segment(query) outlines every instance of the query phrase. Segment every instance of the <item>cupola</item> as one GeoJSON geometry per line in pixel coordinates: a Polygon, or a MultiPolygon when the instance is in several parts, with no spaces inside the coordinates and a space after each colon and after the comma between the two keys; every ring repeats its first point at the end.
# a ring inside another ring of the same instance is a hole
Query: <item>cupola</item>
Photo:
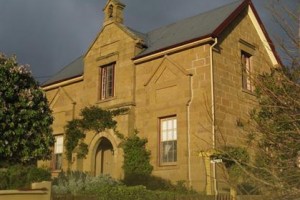
{"type": "Polygon", "coordinates": [[[103,10],[104,14],[104,22],[103,24],[104,26],[110,23],[114,22],[119,23],[123,23],[124,19],[123,15],[123,11],[125,7],[125,5],[118,0],[108,0],[106,4],[106,5],[103,10]]]}

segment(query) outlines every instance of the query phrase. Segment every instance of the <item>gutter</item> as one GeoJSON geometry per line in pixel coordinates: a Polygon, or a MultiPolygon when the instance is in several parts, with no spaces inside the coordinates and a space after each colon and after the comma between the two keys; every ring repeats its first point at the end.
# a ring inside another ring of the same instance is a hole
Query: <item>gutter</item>
{"type": "Polygon", "coordinates": [[[74,83],[78,82],[83,80],[83,76],[78,76],[80,77],[76,77],[71,79],[56,83],[57,84],[53,84],[46,86],[42,86],[42,88],[44,91],[48,91],[49,90],[54,89],[68,85],[74,83]]]}
{"type": "Polygon", "coordinates": [[[140,57],[133,58],[133,63],[135,64],[139,64],[147,61],[152,60],[156,58],[161,57],[165,55],[173,53],[196,46],[206,43],[214,41],[212,37],[208,36],[203,37],[199,38],[183,43],[184,44],[178,44],[175,46],[168,47],[167,49],[161,49],[157,51],[159,52],[153,52],[147,55],[144,55],[140,57]]]}

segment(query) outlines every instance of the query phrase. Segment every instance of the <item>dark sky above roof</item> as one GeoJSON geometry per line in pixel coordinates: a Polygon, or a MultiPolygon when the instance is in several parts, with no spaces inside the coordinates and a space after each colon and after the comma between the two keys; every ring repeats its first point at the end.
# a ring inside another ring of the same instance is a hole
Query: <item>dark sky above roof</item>
{"type": "MultiPolygon", "coordinates": [[[[103,19],[102,9],[106,3],[106,0],[9,0],[0,0],[0,6],[1,10],[0,15],[0,51],[8,55],[16,54],[20,63],[31,65],[31,69],[35,77],[42,82],[48,79],[85,52],[101,28],[103,19]]],[[[141,32],[148,32],[157,28],[177,21],[235,1],[235,0],[162,0],[153,0],[149,1],[141,0],[121,0],[126,5],[125,12],[125,25],[141,32]]],[[[279,28],[273,21],[270,12],[266,9],[274,0],[252,0],[271,37],[281,33],[279,28]]],[[[280,0],[286,7],[297,8],[297,0],[280,0]]]]}
{"type": "Polygon", "coordinates": [[[46,85],[52,84],[57,82],[77,77],[83,74],[83,56],[81,56],[79,57],[70,63],[65,67],[63,68],[53,76],[48,79],[44,82],[41,84],[45,86],[46,85]]]}

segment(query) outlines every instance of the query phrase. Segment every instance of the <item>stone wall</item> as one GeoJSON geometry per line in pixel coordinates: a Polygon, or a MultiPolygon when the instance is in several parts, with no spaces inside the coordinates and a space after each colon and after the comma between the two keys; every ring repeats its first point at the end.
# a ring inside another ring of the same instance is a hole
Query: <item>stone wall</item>
{"type": "Polygon", "coordinates": [[[7,200],[50,200],[51,198],[51,182],[45,181],[37,183],[32,183],[31,189],[25,190],[0,190],[0,199],[7,200]]]}

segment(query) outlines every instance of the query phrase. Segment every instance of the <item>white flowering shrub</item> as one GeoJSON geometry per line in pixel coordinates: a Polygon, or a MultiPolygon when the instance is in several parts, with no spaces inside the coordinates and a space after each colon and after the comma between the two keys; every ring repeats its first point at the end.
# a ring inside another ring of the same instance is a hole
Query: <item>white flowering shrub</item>
{"type": "Polygon", "coordinates": [[[53,182],[52,191],[53,189],[54,194],[60,195],[71,194],[77,196],[75,195],[86,194],[95,194],[101,191],[107,191],[110,187],[122,185],[120,182],[115,180],[108,175],[103,175],[97,176],[95,177],[83,172],[75,171],[70,171],[68,172],[61,172],[59,175],[53,182]]]}
{"type": "Polygon", "coordinates": [[[0,135],[0,165],[23,164],[33,163],[37,160],[50,158],[51,154],[50,146],[52,148],[54,141],[51,126],[53,121],[46,97],[43,91],[36,80],[32,76],[28,66],[24,65],[19,65],[14,57],[9,58],[0,53],[0,135]]]}

